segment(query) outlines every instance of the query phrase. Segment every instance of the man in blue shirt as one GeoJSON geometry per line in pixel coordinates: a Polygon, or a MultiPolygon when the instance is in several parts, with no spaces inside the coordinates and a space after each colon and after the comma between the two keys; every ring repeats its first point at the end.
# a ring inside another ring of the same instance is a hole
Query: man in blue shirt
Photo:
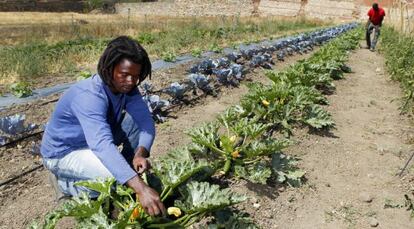
{"type": "MultiPolygon", "coordinates": [[[[148,169],[150,165],[147,160],[155,135],[155,128],[153,119],[137,88],[142,81],[151,76],[151,65],[148,55],[143,47],[135,41],[125,36],[121,36],[110,42],[100,59],[98,66],[98,74],[79,82],[70,88],[59,100],[46,128],[43,136],[41,148],[44,164],[51,172],[57,180],[57,188],[66,195],[75,196],[84,189],[75,185],[76,181],[113,177],[120,183],[128,185],[137,193],[141,204],[148,214],[153,215],[165,214],[165,208],[161,201],[157,192],[146,185],[138,175],[148,169]]],[[[91,197],[97,194],[90,192],[91,197]]]]}

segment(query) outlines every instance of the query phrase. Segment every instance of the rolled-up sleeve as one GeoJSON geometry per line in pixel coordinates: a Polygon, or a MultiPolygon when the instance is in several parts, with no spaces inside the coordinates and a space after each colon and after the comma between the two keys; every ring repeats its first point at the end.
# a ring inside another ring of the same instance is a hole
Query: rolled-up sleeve
{"type": "Polygon", "coordinates": [[[123,184],[138,174],[133,170],[114,144],[113,137],[110,126],[107,122],[107,118],[106,117],[108,109],[108,104],[105,98],[86,92],[76,96],[71,103],[71,108],[78,120],[83,130],[87,144],[92,151],[99,159],[103,164],[111,173],[119,183],[123,184]]]}
{"type": "Polygon", "coordinates": [[[135,90],[126,96],[126,110],[131,116],[137,125],[139,129],[139,142],[138,146],[142,146],[149,152],[150,152],[155,136],[155,126],[154,121],[146,103],[144,102],[142,97],[138,90],[135,90]]]}

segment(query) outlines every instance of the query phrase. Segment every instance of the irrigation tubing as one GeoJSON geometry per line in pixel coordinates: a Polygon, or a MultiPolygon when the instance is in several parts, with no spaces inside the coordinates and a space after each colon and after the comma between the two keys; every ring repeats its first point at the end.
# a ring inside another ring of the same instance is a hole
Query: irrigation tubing
{"type": "Polygon", "coordinates": [[[408,161],[407,161],[405,165],[399,174],[400,178],[401,177],[403,173],[409,164],[411,160],[412,160],[414,156],[414,151],[411,156],[408,161]]]}
{"type": "Polygon", "coordinates": [[[27,135],[23,136],[20,138],[13,139],[3,145],[0,145],[0,148],[3,148],[9,146],[13,144],[21,141],[36,135],[41,134],[45,131],[41,130],[39,131],[37,131],[27,135]]]}
{"type": "Polygon", "coordinates": [[[43,167],[43,165],[38,165],[33,168],[22,173],[15,176],[4,181],[0,183],[0,187],[1,187],[10,183],[26,175],[39,169],[43,167]]]}

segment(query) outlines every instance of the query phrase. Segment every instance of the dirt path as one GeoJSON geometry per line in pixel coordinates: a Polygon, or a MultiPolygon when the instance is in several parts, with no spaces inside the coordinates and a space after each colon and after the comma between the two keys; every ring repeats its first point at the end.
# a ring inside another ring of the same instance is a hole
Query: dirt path
{"type": "Polygon", "coordinates": [[[382,56],[364,49],[360,49],[351,54],[349,64],[355,73],[347,75],[345,80],[336,82],[337,86],[336,94],[329,97],[331,105],[327,108],[332,114],[337,126],[331,137],[314,135],[304,132],[296,133],[296,137],[300,144],[289,149],[291,153],[298,155],[301,160],[300,167],[307,171],[307,184],[299,189],[291,188],[281,193],[271,202],[269,197],[258,197],[260,206],[273,213],[253,217],[267,228],[370,228],[376,219],[379,224],[376,228],[414,228],[414,220],[410,221],[409,212],[404,209],[384,209],[384,204],[387,199],[401,203],[406,192],[402,187],[410,181],[402,181],[395,175],[404,164],[410,153],[411,146],[407,144],[407,136],[411,134],[409,119],[399,115],[397,102],[389,103],[393,100],[401,96],[398,84],[390,81],[384,70],[384,60],[382,56]]]}

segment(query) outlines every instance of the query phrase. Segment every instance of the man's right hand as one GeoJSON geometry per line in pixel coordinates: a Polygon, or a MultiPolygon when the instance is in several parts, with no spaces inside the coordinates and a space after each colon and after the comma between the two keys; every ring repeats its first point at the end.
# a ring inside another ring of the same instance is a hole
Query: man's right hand
{"type": "Polygon", "coordinates": [[[161,214],[165,216],[166,214],[166,210],[163,203],[161,201],[158,193],[153,189],[149,187],[137,176],[135,176],[127,182],[127,185],[133,189],[137,195],[141,204],[141,205],[146,212],[147,213],[152,216],[156,216],[161,214]]]}

